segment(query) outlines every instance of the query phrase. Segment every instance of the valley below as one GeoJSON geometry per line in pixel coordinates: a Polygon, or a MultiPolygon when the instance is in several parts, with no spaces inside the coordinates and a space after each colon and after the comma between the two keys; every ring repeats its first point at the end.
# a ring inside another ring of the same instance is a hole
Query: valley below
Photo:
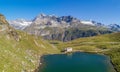
{"type": "Polygon", "coordinates": [[[120,56],[119,57],[120,53],[119,51],[120,49],[120,33],[112,33],[114,34],[110,34],[95,36],[93,37],[81,38],[68,42],[53,41],[49,41],[50,43],[58,47],[58,49],[63,50],[64,48],[71,47],[73,48],[73,51],[77,51],[84,52],[93,53],[106,55],[110,57],[111,61],[112,65],[113,63],[114,69],[118,72],[120,72],[120,60],[119,62],[120,56]]]}
{"type": "MultiPolygon", "coordinates": [[[[89,71],[94,72],[114,72],[115,69],[118,72],[120,72],[120,33],[118,32],[114,32],[110,30],[100,26],[93,26],[81,24],[81,22],[70,16],[63,16],[61,21],[60,17],[60,21],[65,22],[65,23],[66,24],[62,23],[66,27],[60,27],[59,29],[59,25],[56,27],[51,27],[51,24],[49,25],[48,26],[49,22],[48,23],[42,25],[46,26],[45,30],[43,29],[35,28],[38,26],[42,27],[41,24],[41,18],[45,18],[45,20],[51,20],[51,16],[44,16],[40,15],[40,17],[36,18],[35,22],[34,22],[29,26],[26,27],[26,30],[17,30],[10,26],[10,24],[8,23],[3,15],[0,15],[0,60],[1,58],[0,67],[0,71],[3,72],[34,72],[38,70],[41,72],[56,72],[65,70],[65,72],[68,70],[70,72],[70,71],[74,72],[76,70],[80,71],[79,70],[79,68],[84,69],[81,71],[87,72],[89,71]],[[64,49],[69,47],[73,49],[73,53],[69,54],[61,54],[64,49]],[[46,37],[41,36],[41,30],[44,34],[45,33],[47,28],[47,31],[53,32],[49,35],[50,36],[50,40],[48,36],[48,38],[44,39],[46,37]],[[66,30],[67,24],[71,24],[74,20],[78,23],[74,24],[69,27],[66,30]],[[66,18],[69,22],[69,18],[71,23],[67,23],[66,18]],[[77,54],[76,51],[80,51],[77,54]],[[36,24],[36,19],[37,21],[38,24],[36,24]],[[63,62],[64,66],[61,65],[63,62]],[[81,30],[81,29],[82,27],[85,27],[81,30]],[[97,53],[95,54],[90,54],[92,53],[97,53]],[[97,55],[99,54],[104,54],[102,55],[97,55]],[[59,31],[63,30],[60,33],[59,31]],[[40,65],[40,71],[39,68],[38,68],[40,65]],[[92,30],[90,29],[88,28],[92,28],[92,30]],[[40,61],[42,61],[42,65],[41,63],[40,61]],[[58,34],[55,33],[59,32],[58,34]],[[93,68],[98,67],[95,69],[93,68]],[[86,68],[88,68],[88,71],[87,70],[86,68]],[[74,68],[71,67],[74,66],[74,68]],[[108,55],[106,56],[103,55],[108,55]],[[56,67],[54,68],[51,67],[56,67]],[[56,69],[55,71],[53,70],[56,69]]],[[[59,23],[59,18],[57,18],[58,20],[58,25],[59,23]]],[[[55,23],[56,21],[56,16],[55,18],[55,23]]],[[[54,26],[54,22],[53,24],[52,26],[54,26]]]]}
{"type": "Polygon", "coordinates": [[[120,0],[0,0],[0,72],[120,72],[120,0]]]}

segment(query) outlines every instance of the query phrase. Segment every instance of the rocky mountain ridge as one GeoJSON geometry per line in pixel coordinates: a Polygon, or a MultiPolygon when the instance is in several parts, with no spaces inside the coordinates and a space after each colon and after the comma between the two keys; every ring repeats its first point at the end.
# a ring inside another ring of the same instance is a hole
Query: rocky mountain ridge
{"type": "Polygon", "coordinates": [[[0,15],[0,31],[1,37],[3,35],[7,35],[7,38],[13,38],[17,41],[21,40],[20,39],[19,35],[17,33],[14,28],[11,27],[4,16],[1,14],[0,15]]]}
{"type": "Polygon", "coordinates": [[[111,24],[107,26],[109,29],[115,32],[119,32],[120,30],[120,24],[111,24]]]}
{"type": "Polygon", "coordinates": [[[102,26],[108,28],[110,30],[116,31],[120,31],[120,25],[118,24],[113,24],[105,25],[99,22],[94,21],[90,20],[80,20],[71,16],[63,16],[59,17],[54,15],[50,15],[40,14],[37,16],[32,20],[19,19],[13,20],[8,20],[9,24],[15,28],[21,30],[25,29],[26,27],[34,23],[36,24],[40,24],[41,25],[40,28],[51,27],[66,27],[70,26],[73,27],[73,25],[71,24],[78,23],[80,24],[80,23],[84,25],[97,26],[102,26]]]}
{"type": "Polygon", "coordinates": [[[31,24],[27,24],[26,27],[25,26],[23,30],[29,33],[30,34],[35,34],[37,36],[42,36],[43,38],[51,40],[51,39],[54,40],[58,40],[67,41],[82,37],[96,36],[95,35],[110,33],[115,32],[117,31],[114,28],[111,28],[114,26],[107,26],[101,23],[94,21],[88,21],[80,20],[71,16],[63,16],[59,17],[54,15],[49,15],[41,14],[37,16],[32,20],[31,24]],[[114,29],[114,31],[112,30],[114,29]]]}
{"type": "Polygon", "coordinates": [[[43,27],[45,26],[54,27],[61,27],[59,26],[63,27],[67,27],[73,24],[74,23],[80,23],[78,24],[82,23],[80,24],[90,25],[94,25],[92,26],[99,25],[103,25],[100,23],[98,23],[94,21],[84,20],[80,20],[71,16],[63,16],[59,17],[54,15],[49,15],[41,14],[37,16],[32,20],[28,20],[30,21],[23,19],[19,19],[8,21],[10,24],[11,25],[18,29],[22,29],[21,28],[17,28],[17,27],[13,25],[18,25],[19,26],[23,25],[27,26],[34,23],[36,24],[40,24],[42,28],[43,27]]]}

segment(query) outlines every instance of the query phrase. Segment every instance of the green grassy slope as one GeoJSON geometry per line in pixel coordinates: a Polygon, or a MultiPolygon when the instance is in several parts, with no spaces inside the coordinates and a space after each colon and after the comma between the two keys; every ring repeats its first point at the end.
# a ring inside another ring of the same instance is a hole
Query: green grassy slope
{"type": "Polygon", "coordinates": [[[67,47],[73,47],[74,50],[91,51],[95,51],[108,50],[109,49],[118,47],[119,49],[120,41],[120,35],[119,37],[120,33],[112,33],[114,34],[109,34],[96,36],[92,37],[80,38],[72,41],[66,42],[54,41],[50,41],[50,43],[55,45],[58,46],[59,49],[63,49],[67,47]]]}
{"type": "Polygon", "coordinates": [[[54,53],[58,53],[57,47],[56,49],[55,47],[51,45],[47,42],[39,38],[35,38],[34,36],[27,35],[26,33],[20,32],[19,31],[17,32],[20,38],[20,41],[17,41],[12,37],[8,34],[0,34],[0,72],[20,72],[25,71],[29,72],[30,70],[30,72],[35,70],[35,68],[37,68],[40,59],[39,59],[41,55],[46,54],[54,53]]]}
{"type": "Polygon", "coordinates": [[[40,56],[42,56],[44,54],[58,53],[59,52],[57,48],[51,45],[47,42],[40,38],[30,35],[27,34],[27,33],[19,31],[14,30],[12,27],[10,27],[4,16],[0,14],[0,72],[33,72],[39,65],[40,60],[40,56]]]}
{"type": "Polygon", "coordinates": [[[62,43],[64,42],[54,41],[50,41],[50,43],[55,45],[61,50],[62,50],[67,47],[71,47],[76,51],[80,50],[78,51],[91,52],[97,52],[97,53],[99,52],[110,56],[112,61],[115,66],[115,67],[118,71],[119,72],[120,72],[120,33],[114,33],[112,34],[101,35],[97,36],[84,38],[77,39],[70,42],[66,42],[62,43]]]}

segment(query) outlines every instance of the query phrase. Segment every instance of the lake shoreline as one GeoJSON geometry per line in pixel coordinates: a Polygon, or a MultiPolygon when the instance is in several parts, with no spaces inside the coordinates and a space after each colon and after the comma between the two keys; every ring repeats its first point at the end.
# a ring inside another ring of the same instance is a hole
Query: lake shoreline
{"type": "MultiPolygon", "coordinates": [[[[33,71],[35,72],[39,72],[40,68],[42,67],[43,63],[44,62],[42,57],[46,55],[55,55],[53,54],[44,54],[40,56],[39,61],[38,67],[33,71]]],[[[54,53],[57,54],[62,54],[60,53],[54,53]]]]}
{"type": "Polygon", "coordinates": [[[111,65],[112,64],[115,71],[118,72],[120,72],[116,69],[118,68],[115,68],[115,66],[111,59],[110,60],[111,65]]]}
{"type": "MultiPolygon", "coordinates": [[[[73,53],[78,52],[91,54],[95,54],[107,56],[110,58],[110,62],[113,67],[113,69],[116,71],[114,72],[118,72],[116,68],[115,67],[114,62],[113,64],[112,60],[109,55],[106,54],[102,52],[98,52],[92,51],[93,52],[81,51],[74,51],[70,53],[73,53]]],[[[42,66],[44,62],[43,58],[42,57],[46,55],[57,55],[55,54],[45,54],[41,56],[40,59],[38,68],[35,69],[35,72],[39,72],[39,71],[42,66]]],[[[60,54],[68,54],[66,53],[57,53],[60,54]]]]}

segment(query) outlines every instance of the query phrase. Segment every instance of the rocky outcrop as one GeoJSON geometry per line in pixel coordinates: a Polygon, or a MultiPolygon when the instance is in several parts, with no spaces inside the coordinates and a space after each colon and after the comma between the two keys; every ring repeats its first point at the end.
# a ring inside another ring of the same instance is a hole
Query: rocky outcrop
{"type": "Polygon", "coordinates": [[[8,35],[8,36],[13,38],[17,41],[21,40],[20,39],[20,37],[14,29],[14,27],[13,29],[10,25],[9,27],[9,24],[6,19],[1,13],[0,15],[0,34],[4,34],[8,35]]]}
{"type": "Polygon", "coordinates": [[[0,24],[8,24],[8,23],[5,18],[1,13],[0,15],[0,24]]]}

